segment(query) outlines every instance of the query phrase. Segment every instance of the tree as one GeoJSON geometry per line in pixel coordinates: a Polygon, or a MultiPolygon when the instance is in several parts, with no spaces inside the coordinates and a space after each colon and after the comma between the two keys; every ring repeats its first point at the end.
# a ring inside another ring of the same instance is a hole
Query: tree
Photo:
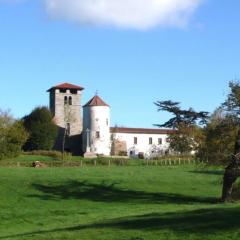
{"type": "Polygon", "coordinates": [[[236,118],[226,114],[222,108],[218,108],[212,115],[207,125],[203,130],[204,138],[204,143],[200,148],[198,153],[198,157],[212,164],[225,164],[229,160],[229,156],[234,152],[235,143],[239,127],[236,121],[236,118]]]}
{"type": "Polygon", "coordinates": [[[172,149],[176,152],[182,154],[188,154],[194,152],[198,150],[202,143],[203,137],[203,129],[195,125],[193,125],[179,124],[176,133],[172,134],[169,136],[170,148],[172,149]]]}
{"type": "Polygon", "coordinates": [[[179,102],[174,102],[170,100],[166,100],[168,101],[159,101],[154,104],[158,107],[158,111],[166,111],[174,115],[172,118],[163,124],[154,124],[159,127],[176,128],[182,124],[186,125],[187,126],[199,124],[202,125],[206,124],[209,117],[209,113],[204,111],[198,112],[194,111],[193,107],[188,109],[189,110],[182,110],[179,102]]]}
{"type": "Polygon", "coordinates": [[[225,110],[227,114],[233,116],[239,120],[240,116],[240,82],[236,81],[230,81],[229,85],[230,91],[230,92],[227,97],[226,101],[222,104],[223,109],[225,110]]]}
{"type": "Polygon", "coordinates": [[[25,145],[24,146],[24,151],[41,150],[51,150],[55,142],[57,135],[57,127],[54,123],[53,121],[53,117],[51,113],[48,109],[47,107],[36,107],[27,117],[26,115],[23,119],[24,123],[24,126],[29,133],[29,137],[25,145]]]}
{"type": "Polygon", "coordinates": [[[0,110],[0,159],[1,159],[18,156],[21,152],[22,147],[25,142],[26,142],[28,135],[23,125],[22,121],[16,120],[15,121],[11,115],[10,115],[8,111],[4,111],[0,110]]]}
{"type": "Polygon", "coordinates": [[[200,140],[202,140],[202,129],[198,125],[206,124],[209,117],[207,112],[202,111],[197,113],[194,109],[190,108],[186,110],[181,109],[179,102],[174,102],[169,100],[167,101],[159,101],[154,104],[158,107],[158,111],[166,111],[174,115],[168,121],[162,124],[155,124],[155,126],[162,127],[172,128],[177,130],[176,133],[169,135],[170,144],[170,148],[174,150],[175,152],[180,153],[190,153],[196,150],[200,144],[200,140]]]}
{"type": "Polygon", "coordinates": [[[224,177],[223,180],[222,197],[222,201],[225,202],[230,202],[232,199],[232,195],[234,183],[235,183],[238,177],[240,177],[240,140],[239,142],[240,136],[240,130],[238,133],[237,140],[235,146],[235,153],[236,154],[232,155],[231,160],[229,164],[225,169],[224,177]]]}
{"type": "MultiPolygon", "coordinates": [[[[238,132],[235,137],[231,138],[232,145],[234,144],[233,139],[235,139],[234,153],[231,158],[230,162],[226,168],[225,169],[224,177],[223,179],[222,200],[224,202],[228,202],[232,200],[232,195],[234,183],[235,183],[238,177],[240,177],[240,122],[240,83],[237,81],[231,81],[229,84],[230,89],[230,93],[228,95],[226,100],[222,105],[222,106],[226,112],[226,115],[232,119],[233,119],[234,123],[235,124],[231,126],[235,126],[237,132],[238,129],[238,132]]],[[[237,191],[240,188],[238,187],[237,191]]],[[[232,147],[233,150],[233,146],[232,147]]]]}
{"type": "Polygon", "coordinates": [[[230,90],[224,103],[218,108],[215,111],[212,115],[207,125],[204,130],[205,141],[198,154],[201,159],[209,160],[207,161],[211,164],[226,164],[229,160],[229,158],[234,151],[235,144],[240,124],[240,83],[236,81],[230,81],[229,86],[230,90]]]}

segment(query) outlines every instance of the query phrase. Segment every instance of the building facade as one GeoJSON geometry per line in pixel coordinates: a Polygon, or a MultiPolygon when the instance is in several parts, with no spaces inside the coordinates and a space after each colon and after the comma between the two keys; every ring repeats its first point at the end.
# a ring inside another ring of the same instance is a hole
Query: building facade
{"type": "Polygon", "coordinates": [[[91,99],[82,107],[81,104],[82,92],[84,88],[69,83],[65,83],[53,87],[48,90],[50,101],[50,109],[54,117],[54,120],[59,129],[58,137],[55,146],[55,150],[63,150],[71,152],[76,155],[80,154],[89,153],[96,155],[103,155],[107,156],[112,155],[127,155],[133,157],[141,156],[146,157],[167,153],[169,150],[169,143],[168,139],[169,135],[173,133],[173,130],[159,129],[133,128],[127,128],[111,127],[110,116],[110,106],[106,103],[97,95],[96,95],[91,99]],[[82,114],[82,110],[83,108],[83,117],[82,114]]]}
{"type": "MultiPolygon", "coordinates": [[[[156,155],[163,155],[169,153],[169,135],[174,132],[171,130],[157,129],[135,128],[122,128],[116,127],[111,129],[112,142],[115,141],[122,143],[124,143],[125,147],[125,151],[128,156],[135,157],[139,156],[150,157],[156,155]]],[[[115,154],[119,155],[118,150],[115,154]]],[[[122,150],[124,155],[124,149],[120,149],[122,150]]]]}

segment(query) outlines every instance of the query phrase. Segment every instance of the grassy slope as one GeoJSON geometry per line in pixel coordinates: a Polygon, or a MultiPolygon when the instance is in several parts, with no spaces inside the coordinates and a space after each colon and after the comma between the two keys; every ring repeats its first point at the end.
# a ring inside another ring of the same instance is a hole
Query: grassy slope
{"type": "Polygon", "coordinates": [[[135,166],[137,167],[109,167],[61,168],[33,169],[29,168],[0,168],[0,239],[32,239],[36,240],[40,239],[49,240],[47,239],[118,240],[199,239],[240,239],[240,204],[230,204],[226,205],[217,203],[221,192],[222,171],[196,171],[195,167],[191,166],[165,167],[135,166]]]}

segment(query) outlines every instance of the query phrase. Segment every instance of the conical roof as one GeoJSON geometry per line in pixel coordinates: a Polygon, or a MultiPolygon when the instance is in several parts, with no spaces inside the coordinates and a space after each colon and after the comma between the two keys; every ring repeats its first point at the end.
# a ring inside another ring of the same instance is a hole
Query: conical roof
{"type": "Polygon", "coordinates": [[[96,106],[105,106],[109,107],[109,105],[104,102],[98,95],[95,95],[91,100],[86,103],[83,107],[96,106]]]}

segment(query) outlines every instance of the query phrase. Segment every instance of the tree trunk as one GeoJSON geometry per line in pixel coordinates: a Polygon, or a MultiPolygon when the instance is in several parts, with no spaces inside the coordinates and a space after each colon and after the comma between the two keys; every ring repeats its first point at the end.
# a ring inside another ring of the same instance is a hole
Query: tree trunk
{"type": "Polygon", "coordinates": [[[231,199],[232,195],[233,185],[237,179],[240,175],[240,131],[238,131],[238,135],[236,140],[235,149],[235,156],[234,154],[229,164],[226,168],[225,170],[223,182],[222,197],[222,201],[225,202],[229,202],[233,199],[231,199]]]}
{"type": "Polygon", "coordinates": [[[62,160],[64,160],[65,144],[66,140],[66,133],[67,131],[65,126],[63,137],[62,144],[62,160]]]}
{"type": "Polygon", "coordinates": [[[234,169],[226,169],[225,171],[223,183],[222,196],[222,202],[230,202],[231,200],[232,193],[233,187],[233,185],[237,178],[234,173],[235,172],[234,169]]]}

